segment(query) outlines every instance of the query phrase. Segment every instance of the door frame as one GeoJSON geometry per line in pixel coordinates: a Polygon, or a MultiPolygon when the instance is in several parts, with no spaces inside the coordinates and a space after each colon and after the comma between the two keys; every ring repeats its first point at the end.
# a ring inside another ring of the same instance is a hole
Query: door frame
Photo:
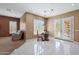
{"type": "MultiPolygon", "coordinates": [[[[66,17],[66,18],[70,18],[71,24],[71,32],[72,30],[71,34],[72,38],[70,40],[61,38],[62,36],[62,29],[61,30],[61,34],[60,32],[61,37],[57,38],[59,37],[55,37],[55,38],[68,41],[74,41],[74,16],[69,16],[71,17],[66,17]]],[[[65,18],[63,18],[61,19],[55,19],[57,20],[61,20],[61,24],[65,18]]],[[[62,28],[63,26],[64,25],[60,25],[61,27],[62,28]]]]}

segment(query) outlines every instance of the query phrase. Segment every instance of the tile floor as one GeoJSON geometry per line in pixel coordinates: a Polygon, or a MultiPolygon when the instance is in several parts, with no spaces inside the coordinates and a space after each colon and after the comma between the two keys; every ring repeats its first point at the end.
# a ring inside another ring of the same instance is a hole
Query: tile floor
{"type": "Polygon", "coordinates": [[[38,43],[36,39],[31,39],[26,41],[22,46],[17,49],[16,49],[10,54],[13,55],[79,55],[79,42],[74,43],[76,42],[70,42],[56,39],[51,38],[49,41],[42,41],[44,42],[40,41],[38,43]]]}

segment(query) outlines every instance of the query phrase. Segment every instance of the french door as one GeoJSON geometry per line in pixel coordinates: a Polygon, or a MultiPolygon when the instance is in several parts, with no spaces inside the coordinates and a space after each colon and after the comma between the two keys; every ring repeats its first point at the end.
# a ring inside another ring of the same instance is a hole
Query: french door
{"type": "Polygon", "coordinates": [[[73,41],[74,39],[74,17],[73,16],[71,17],[64,18],[60,20],[59,19],[55,20],[54,21],[54,37],[59,38],[64,40],[68,40],[73,41]]]}
{"type": "Polygon", "coordinates": [[[59,38],[61,38],[61,20],[54,20],[54,37],[59,38]]]}
{"type": "Polygon", "coordinates": [[[39,34],[43,33],[44,29],[44,21],[36,19],[34,19],[34,35],[37,35],[37,31],[38,31],[38,35],[39,34]]]}

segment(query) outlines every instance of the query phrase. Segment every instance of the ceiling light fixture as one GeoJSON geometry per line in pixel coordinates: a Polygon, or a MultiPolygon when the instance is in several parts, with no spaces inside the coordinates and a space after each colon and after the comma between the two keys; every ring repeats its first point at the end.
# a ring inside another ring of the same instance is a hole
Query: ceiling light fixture
{"type": "Polygon", "coordinates": [[[7,8],[6,10],[10,12],[13,11],[11,9],[7,8]]]}
{"type": "Polygon", "coordinates": [[[44,10],[44,16],[46,16],[46,12],[48,11],[44,10]]]}
{"type": "Polygon", "coordinates": [[[49,9],[52,11],[53,11],[53,9],[49,9]]]}
{"type": "Polygon", "coordinates": [[[74,2],[73,4],[72,2],[72,6],[75,6],[74,2]]]}
{"type": "Polygon", "coordinates": [[[46,11],[45,9],[44,13],[48,12],[46,11]]]}

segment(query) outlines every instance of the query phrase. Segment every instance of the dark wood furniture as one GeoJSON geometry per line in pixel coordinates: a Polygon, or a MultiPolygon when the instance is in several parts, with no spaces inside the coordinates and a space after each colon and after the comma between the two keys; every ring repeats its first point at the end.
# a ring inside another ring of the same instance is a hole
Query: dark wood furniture
{"type": "Polygon", "coordinates": [[[48,36],[49,38],[49,35],[45,33],[40,34],[42,35],[37,35],[37,40],[39,41],[40,40],[45,41],[49,41],[48,36]]]}
{"type": "Polygon", "coordinates": [[[12,34],[12,40],[14,41],[23,39],[24,35],[24,32],[19,30],[18,32],[12,34]]]}
{"type": "Polygon", "coordinates": [[[44,40],[46,41],[50,40],[48,38],[49,35],[48,34],[44,34],[44,40]]]}

